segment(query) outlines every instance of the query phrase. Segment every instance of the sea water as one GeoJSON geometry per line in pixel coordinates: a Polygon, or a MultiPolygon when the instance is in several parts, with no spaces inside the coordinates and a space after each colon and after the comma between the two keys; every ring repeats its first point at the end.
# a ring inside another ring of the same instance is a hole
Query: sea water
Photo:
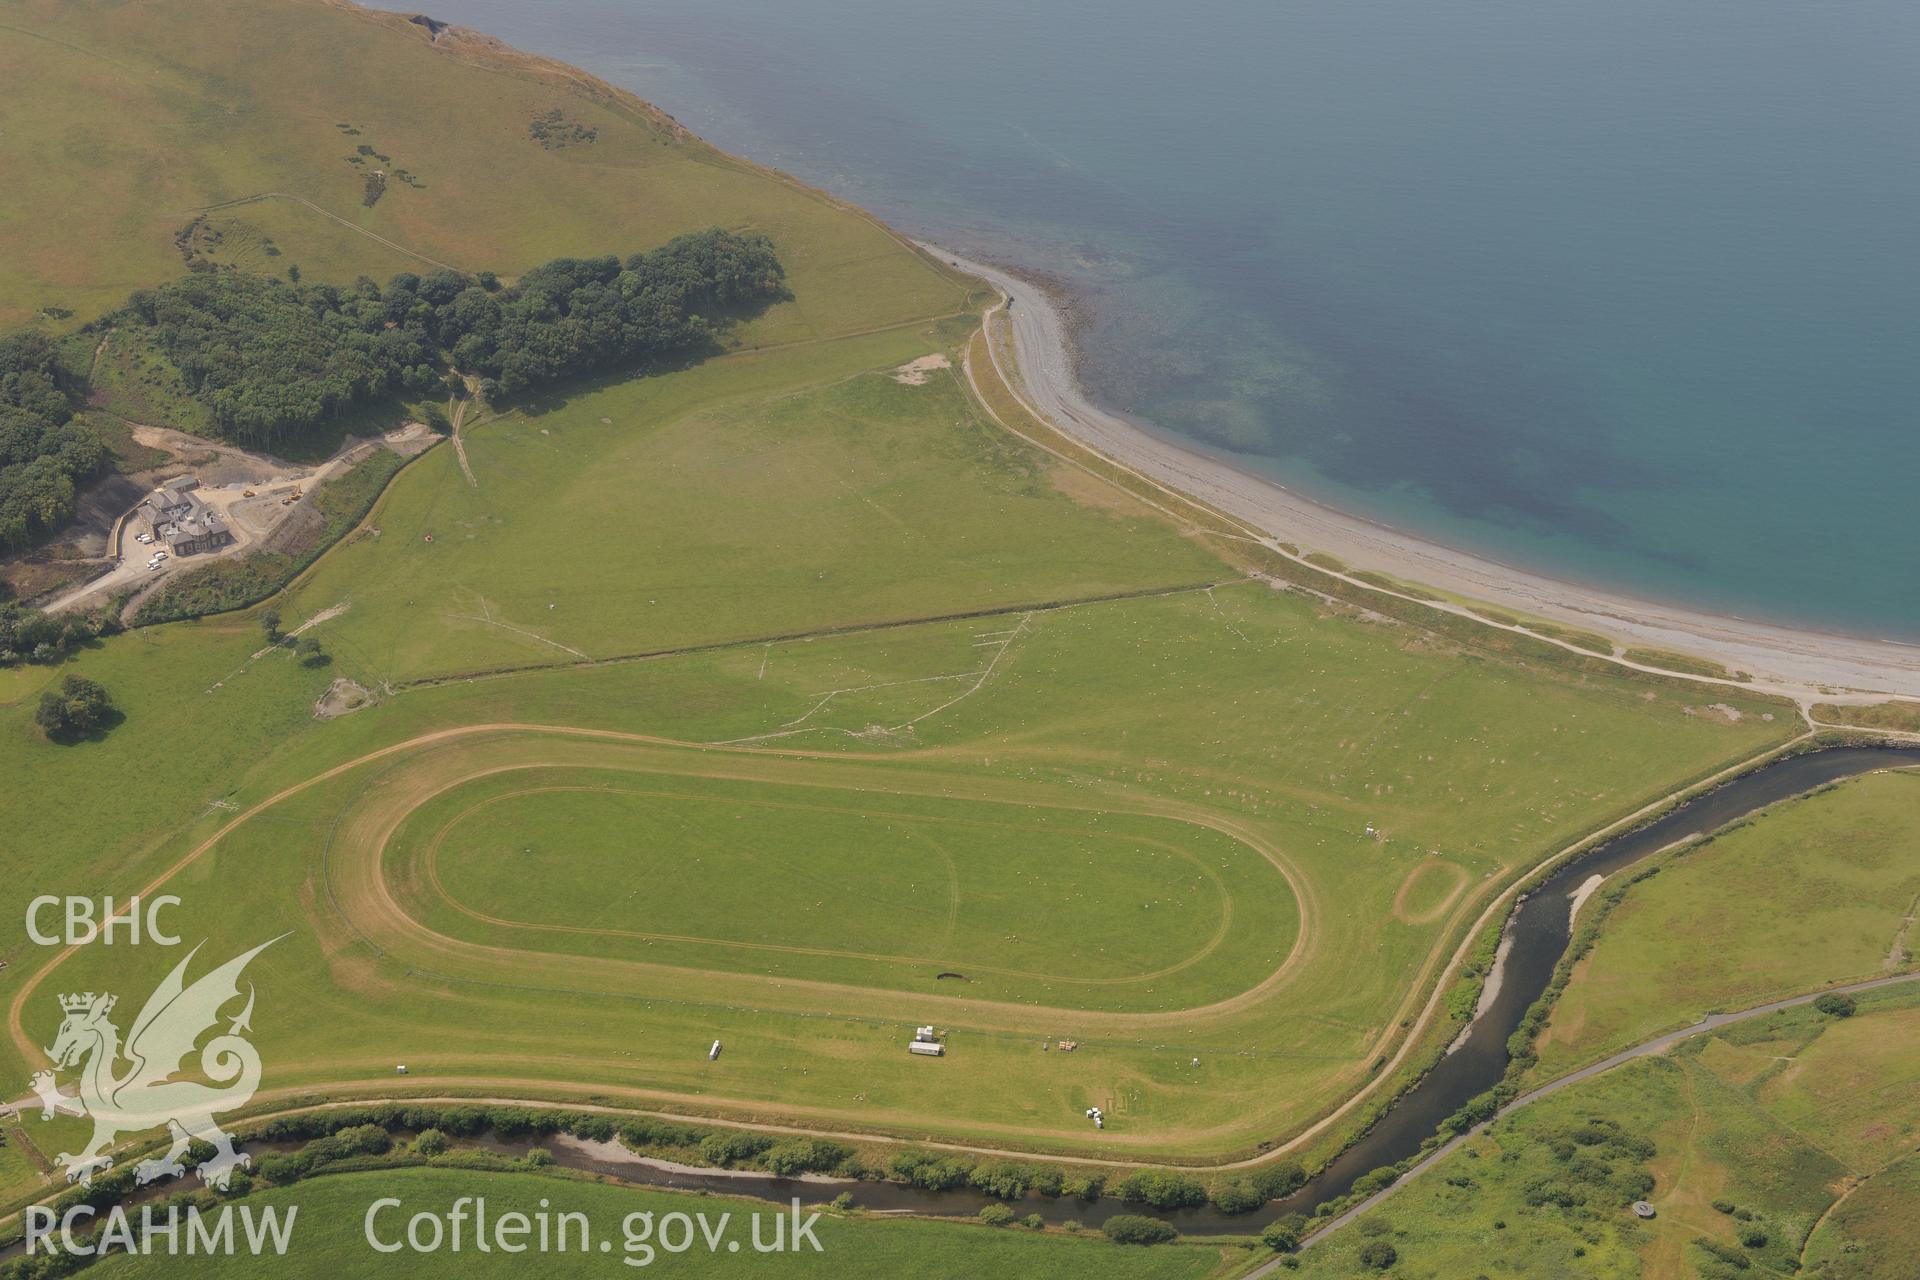
{"type": "Polygon", "coordinates": [[[971,0],[437,0],[432,13],[577,64],[657,103],[708,139],[864,203],[903,229],[1067,276],[1082,292],[1082,375],[1095,399],[1341,507],[1518,565],[1714,609],[1920,641],[1920,6],[1909,0],[1139,0],[971,0]]]}

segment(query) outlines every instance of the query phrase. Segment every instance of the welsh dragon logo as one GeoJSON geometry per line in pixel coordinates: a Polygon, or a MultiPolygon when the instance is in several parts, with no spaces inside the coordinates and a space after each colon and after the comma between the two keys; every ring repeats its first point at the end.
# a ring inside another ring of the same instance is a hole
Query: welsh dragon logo
{"type": "Polygon", "coordinates": [[[124,1039],[110,1017],[118,998],[111,993],[70,994],[59,998],[65,1016],[53,1045],[46,1050],[56,1069],[36,1073],[32,1087],[41,1100],[43,1120],[59,1112],[91,1117],[95,1129],[84,1151],[58,1155],[69,1182],[91,1183],[94,1173],[114,1164],[105,1151],[121,1135],[166,1126],[173,1143],[162,1157],[141,1161],[134,1169],[138,1184],[185,1173],[181,1158],[195,1138],[214,1146],[216,1155],[198,1166],[199,1175],[206,1185],[225,1190],[233,1168],[251,1163],[214,1120],[215,1115],[243,1106],[258,1088],[262,1066],[257,1050],[241,1033],[250,1029],[255,994],[249,983],[244,1007],[225,1030],[199,1047],[198,1073],[213,1084],[178,1078],[204,1032],[218,1025],[222,1008],[240,996],[240,973],[275,937],[186,985],[185,973],[199,946],[178,964],[147,1000],[124,1039]],[[56,1071],[80,1066],[79,1094],[59,1092],[56,1071]]]}

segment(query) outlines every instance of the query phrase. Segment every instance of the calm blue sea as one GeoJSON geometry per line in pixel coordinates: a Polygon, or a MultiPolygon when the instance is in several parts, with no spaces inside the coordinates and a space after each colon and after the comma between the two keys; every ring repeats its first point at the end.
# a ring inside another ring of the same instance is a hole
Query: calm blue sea
{"type": "Polygon", "coordinates": [[[1351,509],[1516,563],[1688,603],[1920,640],[1920,5],[1910,0],[1344,0],[970,0],[436,0],[432,13],[581,65],[656,102],[709,139],[860,201],[906,229],[1068,274],[1088,290],[1085,373],[1097,398],[1351,509]]]}

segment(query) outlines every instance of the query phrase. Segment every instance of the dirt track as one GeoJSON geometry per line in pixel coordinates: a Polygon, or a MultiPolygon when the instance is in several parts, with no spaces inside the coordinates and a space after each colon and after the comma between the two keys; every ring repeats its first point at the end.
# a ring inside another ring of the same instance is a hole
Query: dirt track
{"type": "Polygon", "coordinates": [[[902,774],[897,768],[762,751],[702,749],[691,755],[682,744],[571,739],[571,731],[509,732],[419,754],[386,771],[335,827],[326,858],[326,893],[351,933],[414,968],[462,980],[505,983],[574,993],[681,987],[693,976],[707,997],[727,1003],[807,1011],[825,1007],[856,1016],[911,1020],[931,1009],[945,1022],[1043,1034],[1066,1018],[1086,1034],[1140,1034],[1154,1026],[1191,1026],[1235,1014],[1268,997],[1294,973],[1312,946],[1312,925],[1301,929],[1285,962],[1259,983],[1228,1000],[1183,1011],[1119,1014],[878,989],[824,981],[707,970],[611,958],[535,952],[451,937],[422,925],[399,900],[381,866],[396,830],[422,803],[481,778],[542,768],[587,768],[737,781],[787,784],[1062,808],[1130,812],[1200,824],[1246,844],[1278,868],[1304,906],[1305,879],[1269,841],[1210,814],[1170,803],[1132,806],[1074,804],[1049,787],[955,775],[945,787],[933,773],[902,774]]]}
{"type": "MultiPolygon", "coordinates": [[[[397,901],[378,867],[392,832],[420,805],[445,790],[491,774],[547,767],[587,767],[755,782],[781,782],[927,796],[1142,814],[1205,826],[1255,849],[1285,877],[1301,909],[1301,926],[1287,958],[1272,974],[1236,997],[1197,1009],[1149,1014],[1100,1014],[811,982],[699,971],[734,998],[764,1003],[775,997],[797,1009],[815,1008],[820,997],[832,996],[836,1009],[909,1019],[932,1004],[951,1020],[972,1020],[1002,1028],[1014,1023],[1040,1031],[1069,1015],[1078,1026],[1138,1030],[1157,1025],[1191,1026],[1197,1018],[1226,1016],[1268,996],[1296,970],[1311,948],[1318,913],[1313,888],[1284,854],[1263,837],[1208,811],[1172,802],[1070,805],[1050,787],[954,774],[945,786],[935,772],[905,775],[896,767],[848,761],[831,753],[703,746],[643,735],[542,725],[486,724],[439,731],[368,753],[276,793],[237,815],[140,890],[149,897],[246,823],[295,795],[383,760],[394,764],[337,825],[327,853],[326,886],[343,925],[383,950],[395,949],[454,978],[508,980],[519,985],[544,974],[576,990],[589,977],[630,987],[640,978],[685,980],[688,969],[561,955],[546,956],[452,939],[421,926],[397,901]]],[[[19,1051],[31,1059],[34,1047],[22,1026],[22,1011],[45,979],[79,948],[67,947],[27,978],[9,1006],[9,1030],[19,1051]]]]}

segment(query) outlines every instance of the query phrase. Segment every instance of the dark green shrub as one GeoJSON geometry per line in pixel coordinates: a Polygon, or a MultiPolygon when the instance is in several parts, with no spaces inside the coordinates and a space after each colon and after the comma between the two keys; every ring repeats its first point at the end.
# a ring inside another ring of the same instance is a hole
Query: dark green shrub
{"type": "Polygon", "coordinates": [[[1129,1174],[1111,1189],[1117,1198],[1130,1203],[1141,1203],[1160,1210],[1168,1210],[1197,1207],[1206,1203],[1208,1198],[1205,1187],[1196,1181],[1166,1170],[1143,1169],[1129,1174]]]}
{"type": "Polygon", "coordinates": [[[1840,992],[1831,992],[1821,996],[1814,1001],[1814,1007],[1823,1014],[1838,1018],[1850,1017],[1856,1012],[1857,1006],[1853,996],[1840,992]]]}
{"type": "Polygon", "coordinates": [[[1375,1240],[1362,1245],[1356,1256],[1362,1265],[1371,1269],[1383,1271],[1393,1266],[1398,1260],[1397,1251],[1392,1244],[1385,1241],[1375,1240]]]}
{"type": "Polygon", "coordinates": [[[1109,1239],[1119,1244],[1150,1245],[1169,1242],[1177,1238],[1178,1232],[1169,1224],[1157,1219],[1140,1215],[1121,1214],[1111,1218],[1103,1225],[1103,1230],[1109,1239]]]}
{"type": "Polygon", "coordinates": [[[838,1143],[822,1139],[791,1138],[772,1145],[765,1152],[762,1162],[769,1171],[780,1177],[791,1177],[808,1172],[822,1172],[834,1169],[853,1154],[851,1148],[838,1143]]]}
{"type": "Polygon", "coordinates": [[[1261,1234],[1262,1243],[1276,1252],[1289,1252],[1298,1247],[1301,1235],[1301,1230],[1295,1219],[1290,1217],[1270,1224],[1261,1234]]]}
{"type": "Polygon", "coordinates": [[[1284,1160],[1258,1170],[1249,1177],[1248,1181],[1261,1195],[1264,1200],[1279,1199],[1291,1194],[1305,1184],[1307,1179],[1305,1171],[1299,1163],[1289,1160],[1284,1160]]]}
{"type": "Polygon", "coordinates": [[[1243,1182],[1236,1180],[1219,1184],[1211,1191],[1212,1204],[1223,1214],[1234,1215],[1251,1212],[1259,1208],[1266,1202],[1257,1190],[1243,1182]]]}
{"type": "Polygon", "coordinates": [[[725,1131],[710,1134],[699,1141],[698,1147],[701,1158],[711,1164],[721,1167],[729,1167],[737,1162],[747,1160],[759,1155],[774,1145],[772,1138],[759,1134],[741,1131],[725,1131]]]}
{"type": "Polygon", "coordinates": [[[110,725],[115,715],[115,709],[105,688],[96,682],[77,675],[64,676],[58,691],[50,690],[41,694],[34,720],[49,739],[58,742],[72,742],[86,737],[110,725]]]}
{"type": "Polygon", "coordinates": [[[1033,1182],[1035,1172],[1031,1166],[1011,1161],[995,1161],[977,1166],[971,1171],[970,1182],[974,1188],[1001,1199],[1012,1200],[1022,1198],[1033,1182]]]}
{"type": "Polygon", "coordinates": [[[1062,1181],[1060,1194],[1078,1199],[1089,1204],[1099,1199],[1104,1189],[1105,1181],[1103,1174],[1074,1174],[1065,1176],[1062,1181]]]}

